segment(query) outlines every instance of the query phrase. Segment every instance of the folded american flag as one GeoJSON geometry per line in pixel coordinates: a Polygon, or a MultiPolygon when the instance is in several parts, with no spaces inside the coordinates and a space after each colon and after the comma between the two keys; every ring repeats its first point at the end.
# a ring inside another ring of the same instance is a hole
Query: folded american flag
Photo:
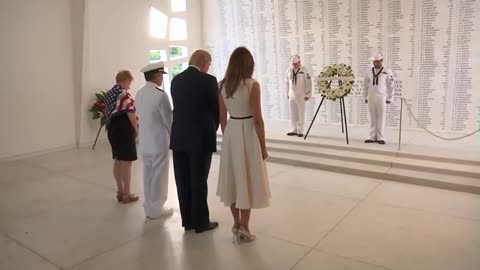
{"type": "Polygon", "coordinates": [[[113,116],[122,113],[132,112],[135,113],[136,109],[134,103],[134,101],[129,93],[119,85],[117,83],[112,89],[107,92],[105,100],[107,120],[107,129],[113,116]]]}

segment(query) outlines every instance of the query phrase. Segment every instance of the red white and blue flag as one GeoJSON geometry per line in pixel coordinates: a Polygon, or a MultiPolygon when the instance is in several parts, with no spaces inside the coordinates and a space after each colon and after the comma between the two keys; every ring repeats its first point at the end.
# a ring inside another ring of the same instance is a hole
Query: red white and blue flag
{"type": "Polygon", "coordinates": [[[136,113],[136,110],[133,99],[129,93],[119,85],[117,83],[112,89],[107,92],[105,99],[105,103],[107,119],[107,127],[111,119],[116,115],[122,113],[132,112],[136,113]]]}

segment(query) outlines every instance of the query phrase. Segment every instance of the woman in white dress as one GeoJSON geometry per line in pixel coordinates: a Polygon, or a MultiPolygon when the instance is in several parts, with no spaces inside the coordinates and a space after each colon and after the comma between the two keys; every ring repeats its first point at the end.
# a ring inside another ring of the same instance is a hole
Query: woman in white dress
{"type": "Polygon", "coordinates": [[[239,47],[231,55],[225,77],[220,84],[220,120],[223,137],[221,152],[219,178],[217,194],[225,205],[230,207],[234,222],[232,230],[235,242],[255,240],[255,236],[251,234],[249,226],[251,208],[266,208],[269,204],[270,192],[265,161],[268,157],[265,140],[265,131],[261,108],[260,84],[252,78],[255,63],[252,54],[244,47],[239,47]],[[231,115],[227,122],[227,114],[231,115]]]}

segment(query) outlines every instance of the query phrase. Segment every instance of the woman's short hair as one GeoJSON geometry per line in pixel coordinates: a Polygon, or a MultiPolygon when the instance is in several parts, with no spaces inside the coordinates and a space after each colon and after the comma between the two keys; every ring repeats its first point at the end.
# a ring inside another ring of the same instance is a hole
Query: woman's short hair
{"type": "Polygon", "coordinates": [[[126,70],[122,70],[118,72],[116,76],[116,83],[120,83],[126,81],[132,81],[134,79],[130,71],[126,70]]]}

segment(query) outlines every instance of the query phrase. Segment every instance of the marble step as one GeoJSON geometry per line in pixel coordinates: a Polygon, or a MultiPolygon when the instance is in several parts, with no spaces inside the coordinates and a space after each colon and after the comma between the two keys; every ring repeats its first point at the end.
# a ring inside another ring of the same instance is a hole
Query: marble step
{"type": "MultiPolygon", "coordinates": [[[[354,152],[360,152],[378,155],[382,155],[391,156],[392,154],[398,157],[417,159],[451,163],[459,164],[476,166],[480,166],[480,161],[471,160],[438,156],[419,154],[400,152],[394,152],[386,150],[373,149],[369,148],[367,144],[363,147],[354,146],[343,144],[345,145],[331,144],[325,144],[306,141],[297,138],[293,139],[290,136],[285,139],[271,138],[267,138],[267,143],[279,143],[287,145],[292,145],[307,146],[312,148],[331,149],[354,152]]],[[[219,138],[221,139],[221,135],[219,138]]]]}
{"type": "MultiPolygon", "coordinates": [[[[301,146],[297,144],[294,149],[287,144],[269,142],[269,162],[293,166],[322,170],[339,173],[413,184],[450,190],[480,194],[480,183],[478,175],[475,170],[479,167],[469,165],[449,164],[442,162],[436,162],[429,160],[417,160],[410,158],[398,157],[394,154],[387,155],[324,148],[301,146]],[[469,176],[475,173],[475,177],[469,176]],[[453,168],[458,165],[461,167],[453,168]],[[467,169],[463,172],[461,169],[467,169]]],[[[221,151],[221,143],[219,143],[219,154],[221,151]]]]}
{"type": "Polygon", "coordinates": [[[420,158],[398,156],[397,154],[392,152],[384,153],[378,153],[378,151],[364,151],[364,149],[357,149],[353,151],[347,148],[335,148],[335,149],[304,144],[293,144],[275,141],[271,141],[267,143],[269,151],[288,153],[301,155],[303,159],[311,157],[318,157],[341,161],[357,162],[361,164],[376,165],[416,171],[438,173],[453,176],[480,178],[479,165],[462,164],[458,162],[444,161],[436,161],[420,158]]]}

